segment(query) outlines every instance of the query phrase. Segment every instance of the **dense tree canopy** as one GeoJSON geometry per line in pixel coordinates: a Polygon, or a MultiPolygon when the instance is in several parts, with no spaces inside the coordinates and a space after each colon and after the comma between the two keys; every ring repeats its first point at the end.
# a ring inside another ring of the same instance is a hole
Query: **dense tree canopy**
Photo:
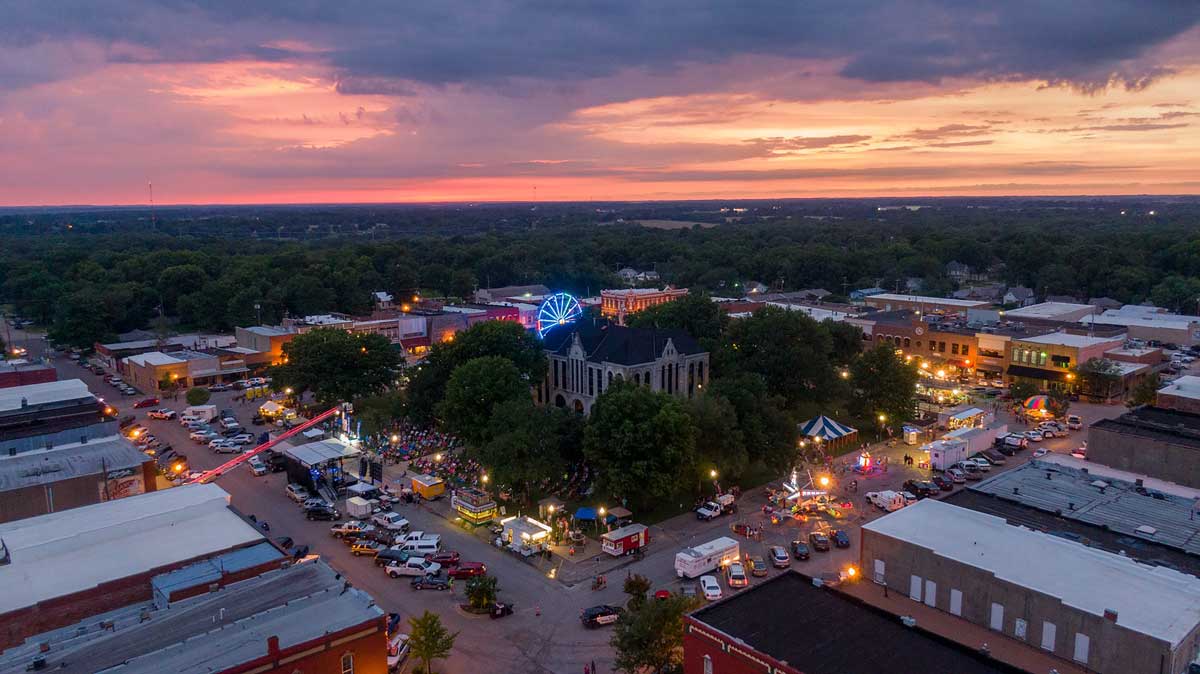
{"type": "Polygon", "coordinates": [[[912,417],[915,407],[915,390],[919,375],[916,367],[897,355],[893,347],[885,344],[877,346],[867,351],[850,365],[850,383],[853,393],[851,404],[856,413],[865,417],[874,417],[881,414],[894,423],[902,422],[912,417]]]}
{"type": "Polygon", "coordinates": [[[273,387],[278,390],[292,389],[297,396],[311,391],[320,403],[329,404],[379,394],[394,384],[399,360],[397,352],[384,335],[352,333],[343,330],[321,328],[297,336],[283,346],[284,362],[271,369],[273,387]]]}
{"type": "Polygon", "coordinates": [[[830,358],[833,347],[832,338],[826,327],[802,313],[769,306],[755,311],[752,316],[731,323],[712,369],[726,373],[745,372],[758,374],[766,380],[769,390],[785,397],[789,403],[829,400],[838,382],[830,358]]]}
{"type": "Polygon", "coordinates": [[[469,360],[454,369],[449,380],[442,400],[437,407],[437,414],[444,428],[477,446],[487,439],[489,434],[489,422],[492,417],[494,408],[509,401],[530,400],[529,382],[525,381],[512,361],[500,356],[484,356],[469,360]]]}

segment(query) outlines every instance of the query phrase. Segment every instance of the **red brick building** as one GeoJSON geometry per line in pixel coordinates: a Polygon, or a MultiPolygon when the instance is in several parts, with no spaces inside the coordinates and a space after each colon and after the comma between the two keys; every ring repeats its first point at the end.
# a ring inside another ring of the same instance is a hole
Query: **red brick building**
{"type": "Polygon", "coordinates": [[[0,388],[6,388],[34,384],[52,382],[57,380],[57,374],[55,368],[47,364],[24,362],[15,363],[11,362],[0,362],[0,388]]]}
{"type": "Polygon", "coordinates": [[[661,289],[635,289],[601,290],[601,315],[608,318],[615,318],[619,324],[623,325],[626,316],[647,308],[672,301],[688,294],[688,289],[684,288],[679,289],[668,286],[661,289]]]}

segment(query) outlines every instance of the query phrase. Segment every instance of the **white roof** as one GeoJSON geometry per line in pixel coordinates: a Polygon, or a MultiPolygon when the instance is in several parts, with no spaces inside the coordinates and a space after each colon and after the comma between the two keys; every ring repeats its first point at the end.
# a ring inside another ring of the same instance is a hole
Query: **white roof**
{"type": "Polygon", "coordinates": [[[0,567],[0,614],[157,568],[264,540],[263,535],[229,508],[230,495],[217,485],[205,484],[171,488],[26,519],[0,524],[0,535],[11,557],[11,563],[0,567]]]}
{"type": "Polygon", "coordinates": [[[839,321],[851,316],[848,312],[837,311],[825,308],[814,307],[806,305],[781,302],[767,302],[768,305],[781,308],[790,311],[799,311],[818,321],[826,320],[839,321]]]}
{"type": "Polygon", "coordinates": [[[1186,329],[1199,320],[1195,317],[1185,316],[1176,314],[1134,313],[1112,310],[1108,310],[1097,316],[1084,316],[1079,322],[1110,325],[1186,329]]]}
{"type": "Polygon", "coordinates": [[[0,389],[0,411],[19,410],[22,406],[22,400],[29,406],[83,399],[93,397],[85,383],[78,379],[65,380],[27,385],[0,389]]]}
{"type": "Polygon", "coordinates": [[[975,308],[988,306],[992,304],[986,301],[966,300],[947,298],[912,295],[887,293],[881,293],[868,296],[863,300],[878,301],[899,301],[924,304],[949,306],[965,308],[975,308]]]}
{"type": "Polygon", "coordinates": [[[1078,348],[1082,348],[1111,343],[1124,343],[1125,335],[1119,335],[1111,337],[1098,337],[1072,334],[1060,331],[1039,336],[1015,338],[1019,342],[1052,345],[1057,345],[1078,348]]]}
{"type": "Polygon", "coordinates": [[[1117,611],[1117,625],[1178,645],[1200,622],[1200,579],[1162,566],[1147,566],[1132,559],[1043,533],[1008,524],[1004,519],[927,498],[861,527],[866,530],[927,548],[939,556],[991,572],[997,578],[1061,600],[1066,605],[1100,617],[1107,610],[1117,611]]]}
{"type": "Polygon", "coordinates": [[[129,356],[124,359],[127,362],[131,362],[143,367],[152,367],[179,364],[187,361],[177,358],[161,352],[155,351],[129,356]]]}
{"type": "Polygon", "coordinates": [[[1094,311],[1095,307],[1091,305],[1062,302],[1043,302],[1037,304],[1005,311],[1006,318],[1056,318],[1062,315],[1083,310],[1094,311]]]}
{"type": "Polygon", "coordinates": [[[322,440],[297,446],[285,446],[282,451],[287,455],[307,466],[313,466],[327,461],[346,458],[350,458],[360,455],[361,451],[337,439],[322,440]]]}
{"type": "Polygon", "coordinates": [[[602,539],[607,539],[611,540],[624,538],[632,535],[639,534],[647,530],[646,525],[634,523],[610,531],[602,535],[602,539]]]}
{"type": "Polygon", "coordinates": [[[1192,399],[1200,399],[1200,377],[1191,375],[1187,375],[1177,379],[1159,389],[1160,394],[1192,399]]]}
{"type": "Polygon", "coordinates": [[[1115,366],[1120,376],[1126,376],[1152,367],[1148,364],[1127,362],[1128,361],[1119,361],[1108,359],[1104,359],[1108,362],[1115,366]]]}

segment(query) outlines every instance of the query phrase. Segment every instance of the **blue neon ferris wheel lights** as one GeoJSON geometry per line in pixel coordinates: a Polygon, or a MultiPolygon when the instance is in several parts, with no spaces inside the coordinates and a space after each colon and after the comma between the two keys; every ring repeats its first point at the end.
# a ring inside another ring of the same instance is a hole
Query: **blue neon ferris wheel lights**
{"type": "Polygon", "coordinates": [[[546,298],[540,306],[537,321],[537,331],[540,338],[544,338],[547,333],[554,328],[574,322],[583,314],[577,299],[566,293],[556,293],[546,298]]]}

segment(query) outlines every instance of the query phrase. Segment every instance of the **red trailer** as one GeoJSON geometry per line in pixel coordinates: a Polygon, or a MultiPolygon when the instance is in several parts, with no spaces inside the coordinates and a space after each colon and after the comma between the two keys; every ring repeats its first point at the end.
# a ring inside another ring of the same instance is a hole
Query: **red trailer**
{"type": "Polygon", "coordinates": [[[650,541],[648,529],[645,525],[635,523],[607,532],[601,538],[602,550],[614,556],[620,556],[630,554],[647,545],[650,541]]]}

